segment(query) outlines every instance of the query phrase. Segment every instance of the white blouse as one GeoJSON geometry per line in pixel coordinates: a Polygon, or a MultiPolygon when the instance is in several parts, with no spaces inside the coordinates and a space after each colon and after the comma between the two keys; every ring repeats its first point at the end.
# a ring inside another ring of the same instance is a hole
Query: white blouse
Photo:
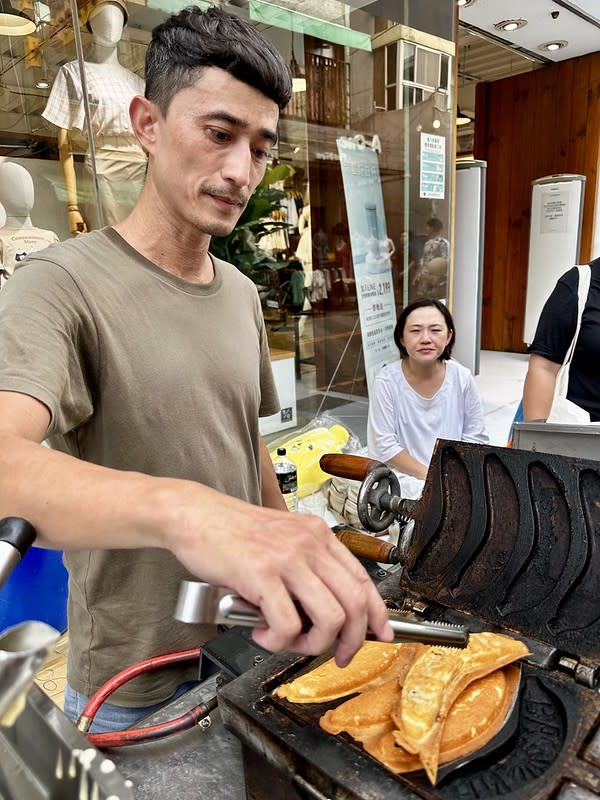
{"type": "MultiPolygon", "coordinates": [[[[404,375],[400,360],[383,367],[376,377],[369,404],[368,427],[368,454],[386,463],[403,450],[425,465],[429,464],[437,438],[485,443],[489,441],[485,428],[481,400],[473,377],[468,369],[455,360],[444,361],[446,368],[444,381],[434,396],[430,398],[421,397],[410,385],[404,375]]],[[[417,482],[416,489],[414,496],[418,495],[422,482],[417,482]]]]}

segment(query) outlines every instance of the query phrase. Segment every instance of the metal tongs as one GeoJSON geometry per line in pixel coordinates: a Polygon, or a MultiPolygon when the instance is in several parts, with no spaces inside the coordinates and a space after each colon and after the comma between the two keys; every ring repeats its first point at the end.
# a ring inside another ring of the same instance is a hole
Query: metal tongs
{"type": "MultiPolygon", "coordinates": [[[[259,627],[266,627],[265,618],[257,607],[249,603],[226,588],[213,586],[204,582],[183,581],[181,586],[175,613],[175,618],[180,621],[194,624],[207,623],[259,627]]],[[[397,611],[389,611],[389,620],[395,634],[395,640],[399,642],[418,642],[426,644],[464,648],[468,645],[469,633],[465,627],[449,623],[430,621],[414,621],[403,618],[397,611]]],[[[303,611],[299,609],[301,616],[310,628],[310,622],[303,611]]]]}

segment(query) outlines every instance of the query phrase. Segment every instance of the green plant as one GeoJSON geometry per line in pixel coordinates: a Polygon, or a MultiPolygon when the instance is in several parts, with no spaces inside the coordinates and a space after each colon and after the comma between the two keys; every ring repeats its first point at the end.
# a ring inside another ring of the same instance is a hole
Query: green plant
{"type": "Polygon", "coordinates": [[[280,202],[286,194],[272,185],[285,179],[290,173],[290,167],[284,163],[268,168],[263,179],[251,197],[234,230],[225,237],[213,237],[210,250],[213,255],[231,263],[258,284],[271,284],[269,273],[288,265],[288,260],[277,260],[258,246],[259,241],[265,236],[279,229],[289,228],[289,223],[271,218],[272,213],[281,210],[280,202]]]}

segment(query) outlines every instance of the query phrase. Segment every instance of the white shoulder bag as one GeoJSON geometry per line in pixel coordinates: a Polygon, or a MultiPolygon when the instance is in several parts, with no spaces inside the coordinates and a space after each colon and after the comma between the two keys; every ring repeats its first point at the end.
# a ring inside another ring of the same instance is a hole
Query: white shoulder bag
{"type": "Polygon", "coordinates": [[[579,276],[578,297],[578,319],[573,340],[566,354],[564,361],[557,374],[553,401],[549,416],[546,421],[549,423],[581,425],[590,423],[590,414],[567,398],[570,365],[576,345],[580,330],[582,317],[588,296],[591,274],[590,265],[578,265],[579,276]]]}

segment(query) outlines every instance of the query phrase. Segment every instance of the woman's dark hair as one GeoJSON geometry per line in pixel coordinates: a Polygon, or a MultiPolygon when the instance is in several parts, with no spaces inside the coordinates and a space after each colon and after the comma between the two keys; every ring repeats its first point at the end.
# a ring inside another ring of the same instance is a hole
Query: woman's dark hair
{"type": "Polygon", "coordinates": [[[401,313],[396,324],[393,335],[395,343],[399,350],[401,359],[405,358],[408,354],[404,346],[401,341],[408,316],[414,311],[419,308],[432,307],[438,310],[442,315],[448,329],[451,333],[451,337],[443,352],[440,357],[440,360],[446,360],[450,359],[455,340],[455,329],[453,319],[449,311],[445,305],[436,299],[426,298],[421,298],[406,306],[401,313]]]}
{"type": "Polygon", "coordinates": [[[288,103],[292,93],[291,73],[281,54],[246,20],[210,6],[205,12],[195,5],[169,17],[152,31],[152,39],[147,49],[145,70],[146,76],[145,97],[158,106],[163,116],[167,113],[171,101],[178,92],[192,85],[206,67],[217,67],[228,72],[237,79],[257,89],[283,109],[288,103]]]}

